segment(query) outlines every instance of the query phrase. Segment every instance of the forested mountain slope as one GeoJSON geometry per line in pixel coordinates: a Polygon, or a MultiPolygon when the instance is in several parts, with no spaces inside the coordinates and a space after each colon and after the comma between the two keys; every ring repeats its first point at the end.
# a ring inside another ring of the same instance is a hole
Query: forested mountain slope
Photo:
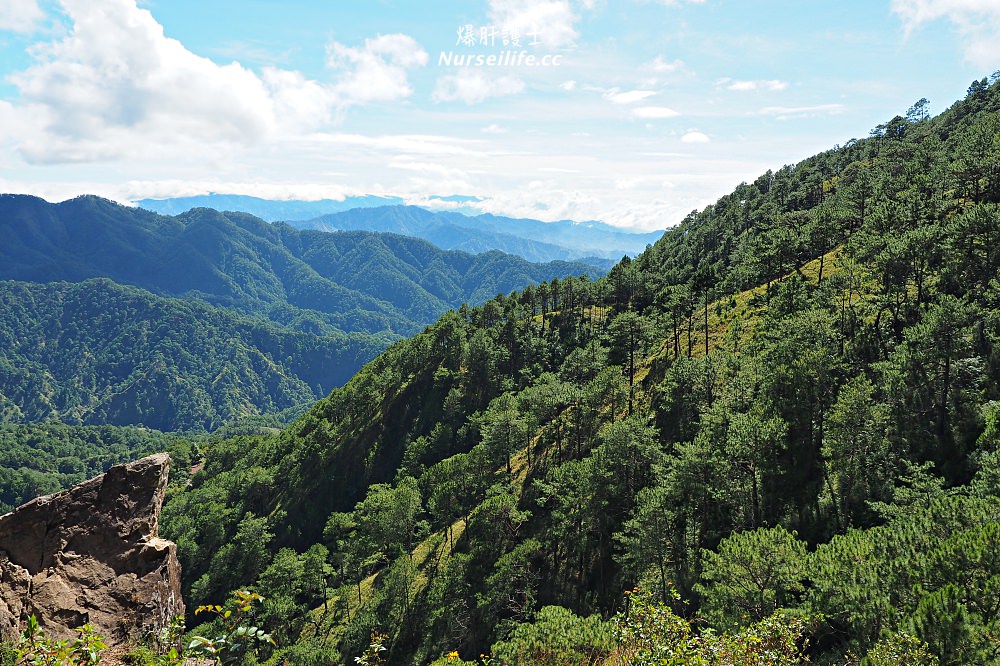
{"type": "Polygon", "coordinates": [[[198,301],[159,297],[135,287],[122,286],[107,279],[92,279],[77,284],[0,281],[0,422],[36,422],[53,420],[69,424],[144,425],[161,431],[212,430],[242,417],[277,413],[312,401],[350,378],[352,369],[377,354],[385,343],[369,335],[315,334],[296,331],[198,301]]]}
{"type": "Polygon", "coordinates": [[[0,195],[0,396],[0,421],[29,422],[56,419],[67,423],[141,425],[161,430],[211,430],[242,417],[276,413],[312,402],[343,383],[392,341],[416,332],[449,309],[552,277],[595,270],[579,263],[532,264],[520,258],[495,252],[478,255],[443,251],[421,240],[388,234],[303,232],[284,225],[271,225],[250,216],[197,209],[172,219],[91,196],[54,204],[28,196],[0,195]]]}
{"type": "Polygon", "coordinates": [[[639,585],[637,609],[656,600],[693,619],[696,629],[775,631],[790,619],[766,620],[779,608],[805,619],[812,663],[855,663],[871,649],[869,663],[936,663],[928,657],[885,661],[898,645],[918,655],[921,640],[942,664],[993,664],[999,656],[1000,539],[1000,281],[1000,83],[974,82],[966,98],[932,119],[924,101],[860,139],[761,177],[687,219],[634,261],[623,261],[597,283],[563,279],[447,314],[424,332],[394,345],[279,436],[221,440],[208,450],[204,469],[165,508],[164,531],[178,541],[191,605],[218,599],[237,586],[251,585],[267,597],[259,619],[280,641],[272,663],[353,663],[380,630],[389,664],[423,664],[490,652],[500,664],[567,663],[542,657],[557,640],[586,664],[644,653],[643,640],[661,638],[659,655],[676,642],[662,623],[647,637],[617,634],[608,620],[639,585]]]}

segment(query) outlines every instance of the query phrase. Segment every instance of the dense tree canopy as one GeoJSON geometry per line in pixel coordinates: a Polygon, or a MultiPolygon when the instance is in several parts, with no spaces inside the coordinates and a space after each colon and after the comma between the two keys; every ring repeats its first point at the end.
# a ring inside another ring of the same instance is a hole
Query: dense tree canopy
{"type": "Polygon", "coordinates": [[[790,664],[806,649],[815,663],[893,663],[989,664],[997,659],[997,522],[1000,304],[995,239],[1000,238],[999,85],[985,82],[940,116],[929,118],[925,101],[859,139],[747,183],[686,220],[634,261],[624,260],[599,282],[562,279],[455,312],[379,357],[280,435],[212,447],[205,470],[167,507],[166,528],[188,553],[187,585],[195,604],[234,585],[268,582],[233,575],[211,544],[237,537],[248,516],[266,515],[276,549],[328,547],[330,603],[301,639],[339,664],[364,651],[371,630],[386,631],[389,664],[429,663],[455,650],[465,656],[494,651],[497,663],[527,663],[525,655],[546,655],[544,633],[582,664],[614,659],[598,628],[623,607],[623,591],[638,585],[680,615],[655,617],[696,640],[706,623],[735,637],[722,651],[772,643],[790,664]],[[248,469],[273,470],[265,506],[252,508],[244,490],[248,469]],[[805,619],[784,635],[777,612],[805,619]],[[397,493],[396,510],[382,513],[383,499],[397,493]],[[190,519],[216,500],[210,520],[190,519]],[[379,527],[389,514],[395,529],[383,537],[379,527]]]}

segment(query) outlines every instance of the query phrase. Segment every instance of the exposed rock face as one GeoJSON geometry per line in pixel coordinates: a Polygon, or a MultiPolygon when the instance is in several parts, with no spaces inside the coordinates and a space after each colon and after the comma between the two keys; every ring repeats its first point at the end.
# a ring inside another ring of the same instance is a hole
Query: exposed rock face
{"type": "Polygon", "coordinates": [[[170,460],[167,454],[157,454],[132,463],[111,468],[108,472],[65,492],[36,499],[0,518],[0,633],[5,638],[14,638],[33,613],[48,636],[63,638],[75,635],[73,630],[89,622],[113,646],[147,629],[157,630],[169,624],[170,618],[184,612],[180,589],[180,568],[174,543],[158,538],[158,520],[164,497],[170,460]]]}

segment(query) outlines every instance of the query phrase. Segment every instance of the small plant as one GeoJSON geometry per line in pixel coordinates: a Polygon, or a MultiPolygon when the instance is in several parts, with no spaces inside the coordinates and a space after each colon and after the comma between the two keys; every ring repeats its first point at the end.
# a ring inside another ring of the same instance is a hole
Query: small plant
{"type": "Polygon", "coordinates": [[[148,636],[144,642],[134,647],[126,658],[126,662],[135,666],[174,666],[185,663],[184,653],[180,649],[180,641],[185,629],[183,614],[172,618],[168,626],[162,628],[158,633],[148,636]]]}
{"type": "Polygon", "coordinates": [[[59,640],[47,637],[40,627],[36,617],[31,615],[14,651],[14,663],[20,666],[92,666],[100,663],[102,653],[107,647],[102,636],[95,632],[89,623],[76,630],[78,636],[74,639],[59,640]]]}
{"type": "Polygon", "coordinates": [[[183,655],[180,650],[181,638],[185,629],[184,615],[177,615],[172,617],[170,622],[167,626],[162,628],[156,639],[156,643],[160,653],[166,658],[166,664],[183,663],[183,655]]]}
{"type": "Polygon", "coordinates": [[[880,641],[871,649],[860,663],[864,666],[889,666],[903,664],[910,666],[937,666],[939,662],[938,658],[930,652],[928,646],[915,637],[902,633],[895,633],[880,641]]]}
{"type": "Polygon", "coordinates": [[[389,636],[375,630],[370,637],[370,645],[362,655],[355,658],[355,662],[362,666],[377,666],[385,663],[384,654],[388,649],[383,645],[389,636]]]}
{"type": "MultiPolygon", "coordinates": [[[[745,627],[734,633],[717,633],[709,629],[697,634],[689,621],[679,616],[659,600],[647,592],[637,588],[625,593],[628,598],[627,609],[616,617],[619,647],[614,661],[606,662],[615,666],[661,666],[669,664],[702,665],[712,664],[750,666],[795,666],[807,663],[805,634],[808,627],[807,620],[780,611],[751,626],[745,627]]],[[[671,598],[677,603],[680,599],[679,595],[671,590],[671,598]]]]}
{"type": "Polygon", "coordinates": [[[429,666],[489,666],[491,660],[485,655],[480,655],[480,661],[469,661],[461,659],[458,650],[452,650],[430,664],[429,666]]]}
{"type": "Polygon", "coordinates": [[[18,652],[16,646],[12,643],[4,642],[0,644],[0,666],[16,666],[18,657],[18,652]]]}
{"type": "Polygon", "coordinates": [[[195,615],[205,612],[213,614],[223,629],[214,639],[195,635],[187,647],[191,655],[215,660],[224,665],[237,663],[248,650],[255,650],[263,644],[276,645],[270,634],[255,626],[246,626],[251,618],[254,605],[262,602],[265,598],[253,592],[240,590],[233,593],[233,598],[226,606],[214,605],[206,605],[196,608],[195,615]]]}

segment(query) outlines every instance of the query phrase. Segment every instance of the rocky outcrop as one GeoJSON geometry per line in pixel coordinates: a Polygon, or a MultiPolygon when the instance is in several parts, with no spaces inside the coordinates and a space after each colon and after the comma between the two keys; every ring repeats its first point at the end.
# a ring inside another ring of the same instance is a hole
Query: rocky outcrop
{"type": "Polygon", "coordinates": [[[158,538],[158,520],[164,497],[170,461],[167,454],[157,454],[132,463],[111,468],[108,472],[65,492],[39,498],[0,518],[0,636],[14,638],[32,613],[48,636],[63,638],[75,635],[74,629],[88,623],[112,645],[123,643],[147,630],[155,630],[168,625],[171,618],[184,612],[180,589],[180,567],[173,542],[158,538]]]}

